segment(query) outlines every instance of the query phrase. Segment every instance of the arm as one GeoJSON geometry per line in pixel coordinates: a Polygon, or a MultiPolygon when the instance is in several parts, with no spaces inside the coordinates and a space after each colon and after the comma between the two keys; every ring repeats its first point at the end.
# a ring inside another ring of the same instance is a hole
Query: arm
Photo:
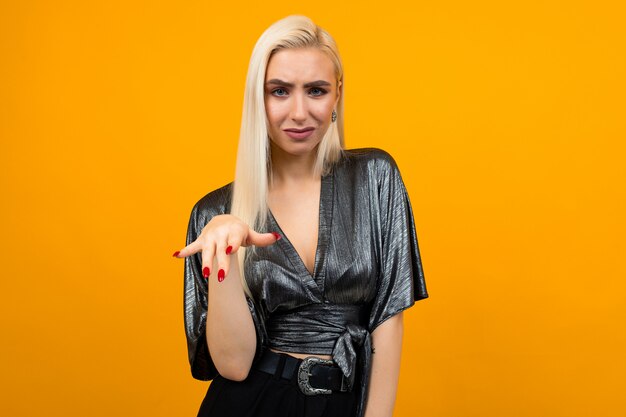
{"type": "Polygon", "coordinates": [[[400,368],[403,328],[403,316],[401,312],[382,322],[372,333],[372,344],[375,352],[372,356],[372,365],[368,395],[364,417],[392,417],[395,403],[400,368]]]}
{"type": "Polygon", "coordinates": [[[236,254],[240,246],[266,246],[274,243],[280,237],[271,233],[256,233],[234,216],[226,215],[211,215],[211,219],[202,229],[201,233],[197,232],[206,221],[198,217],[196,206],[192,212],[186,247],[174,253],[175,257],[186,258],[185,281],[185,321],[192,372],[196,378],[204,380],[211,379],[219,373],[225,378],[233,380],[242,380],[246,378],[257,349],[257,336],[250,306],[243,290],[236,254]]]}
{"type": "Polygon", "coordinates": [[[256,334],[254,325],[241,282],[240,274],[236,255],[230,255],[232,258],[230,271],[227,277],[222,282],[218,282],[217,275],[218,268],[215,264],[208,279],[209,287],[206,333],[207,345],[217,370],[223,377],[231,380],[240,381],[246,379],[252,364],[256,350],[256,334]]]}

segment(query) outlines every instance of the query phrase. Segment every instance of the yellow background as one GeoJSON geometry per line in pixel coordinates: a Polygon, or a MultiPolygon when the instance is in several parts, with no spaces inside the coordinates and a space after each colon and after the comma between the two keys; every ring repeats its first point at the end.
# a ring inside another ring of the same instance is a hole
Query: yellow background
{"type": "Polygon", "coordinates": [[[279,1],[242,3],[222,1],[2,1],[0,8],[1,284],[0,416],[194,416],[209,384],[192,379],[188,366],[182,312],[183,262],[170,256],[183,246],[191,206],[206,193],[232,180],[246,69],[252,47],[266,26],[291,13],[307,14],[336,37],[345,63],[346,136],[348,147],[381,147],[397,160],[412,199],[430,298],[407,311],[403,361],[395,416],[454,417],[520,416],[609,417],[626,415],[625,169],[626,16],[618,1],[551,1],[307,2],[279,1]]]}

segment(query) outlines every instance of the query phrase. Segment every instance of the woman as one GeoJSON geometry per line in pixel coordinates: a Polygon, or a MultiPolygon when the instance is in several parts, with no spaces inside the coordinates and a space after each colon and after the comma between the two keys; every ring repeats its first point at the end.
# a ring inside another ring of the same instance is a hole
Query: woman
{"type": "Polygon", "coordinates": [[[252,54],[247,77],[235,181],[202,197],[192,209],[185,248],[173,255],[185,258],[185,324],[192,375],[199,380],[212,380],[198,416],[392,416],[399,372],[402,337],[402,311],[427,296],[410,204],[397,166],[389,154],[377,149],[343,150],[343,70],[336,44],[330,36],[305,16],[290,16],[273,24],[259,39],[252,54]]]}

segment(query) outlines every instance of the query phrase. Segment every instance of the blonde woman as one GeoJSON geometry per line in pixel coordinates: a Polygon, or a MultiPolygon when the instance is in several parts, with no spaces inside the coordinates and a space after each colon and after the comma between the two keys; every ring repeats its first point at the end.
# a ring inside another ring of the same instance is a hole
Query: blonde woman
{"type": "Polygon", "coordinates": [[[393,157],[379,149],[343,150],[343,68],[337,47],[331,36],[305,16],[290,16],[273,24],[262,34],[253,51],[248,69],[235,181],[202,197],[192,209],[187,235],[187,246],[173,255],[185,259],[184,314],[189,357],[193,378],[212,381],[197,416],[391,416],[396,396],[403,330],[402,311],[427,295],[410,202],[393,157]]]}

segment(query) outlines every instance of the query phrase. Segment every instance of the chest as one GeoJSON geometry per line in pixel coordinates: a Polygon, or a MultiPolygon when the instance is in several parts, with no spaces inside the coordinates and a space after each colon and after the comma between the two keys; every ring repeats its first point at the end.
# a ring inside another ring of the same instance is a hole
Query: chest
{"type": "MultiPolygon", "coordinates": [[[[298,216],[281,216],[273,207],[268,217],[265,231],[277,231],[286,237],[267,247],[255,248],[246,259],[245,273],[247,282],[255,299],[269,315],[276,311],[287,310],[313,303],[368,304],[376,293],[378,276],[382,265],[381,251],[380,218],[375,197],[371,199],[371,191],[366,185],[339,181],[325,176],[322,181],[317,210],[318,223],[302,220],[308,225],[301,230],[307,230],[317,238],[308,240],[308,245],[298,244],[298,233],[289,232],[289,225],[298,230],[298,216]],[[303,247],[308,247],[308,254],[300,256],[303,247]]],[[[301,242],[306,242],[307,238],[303,237],[301,242]]]]}
{"type": "Polygon", "coordinates": [[[270,195],[270,208],[274,221],[278,224],[283,235],[297,253],[309,273],[314,275],[315,259],[317,251],[319,229],[320,183],[308,188],[283,192],[279,194],[270,195]]]}

